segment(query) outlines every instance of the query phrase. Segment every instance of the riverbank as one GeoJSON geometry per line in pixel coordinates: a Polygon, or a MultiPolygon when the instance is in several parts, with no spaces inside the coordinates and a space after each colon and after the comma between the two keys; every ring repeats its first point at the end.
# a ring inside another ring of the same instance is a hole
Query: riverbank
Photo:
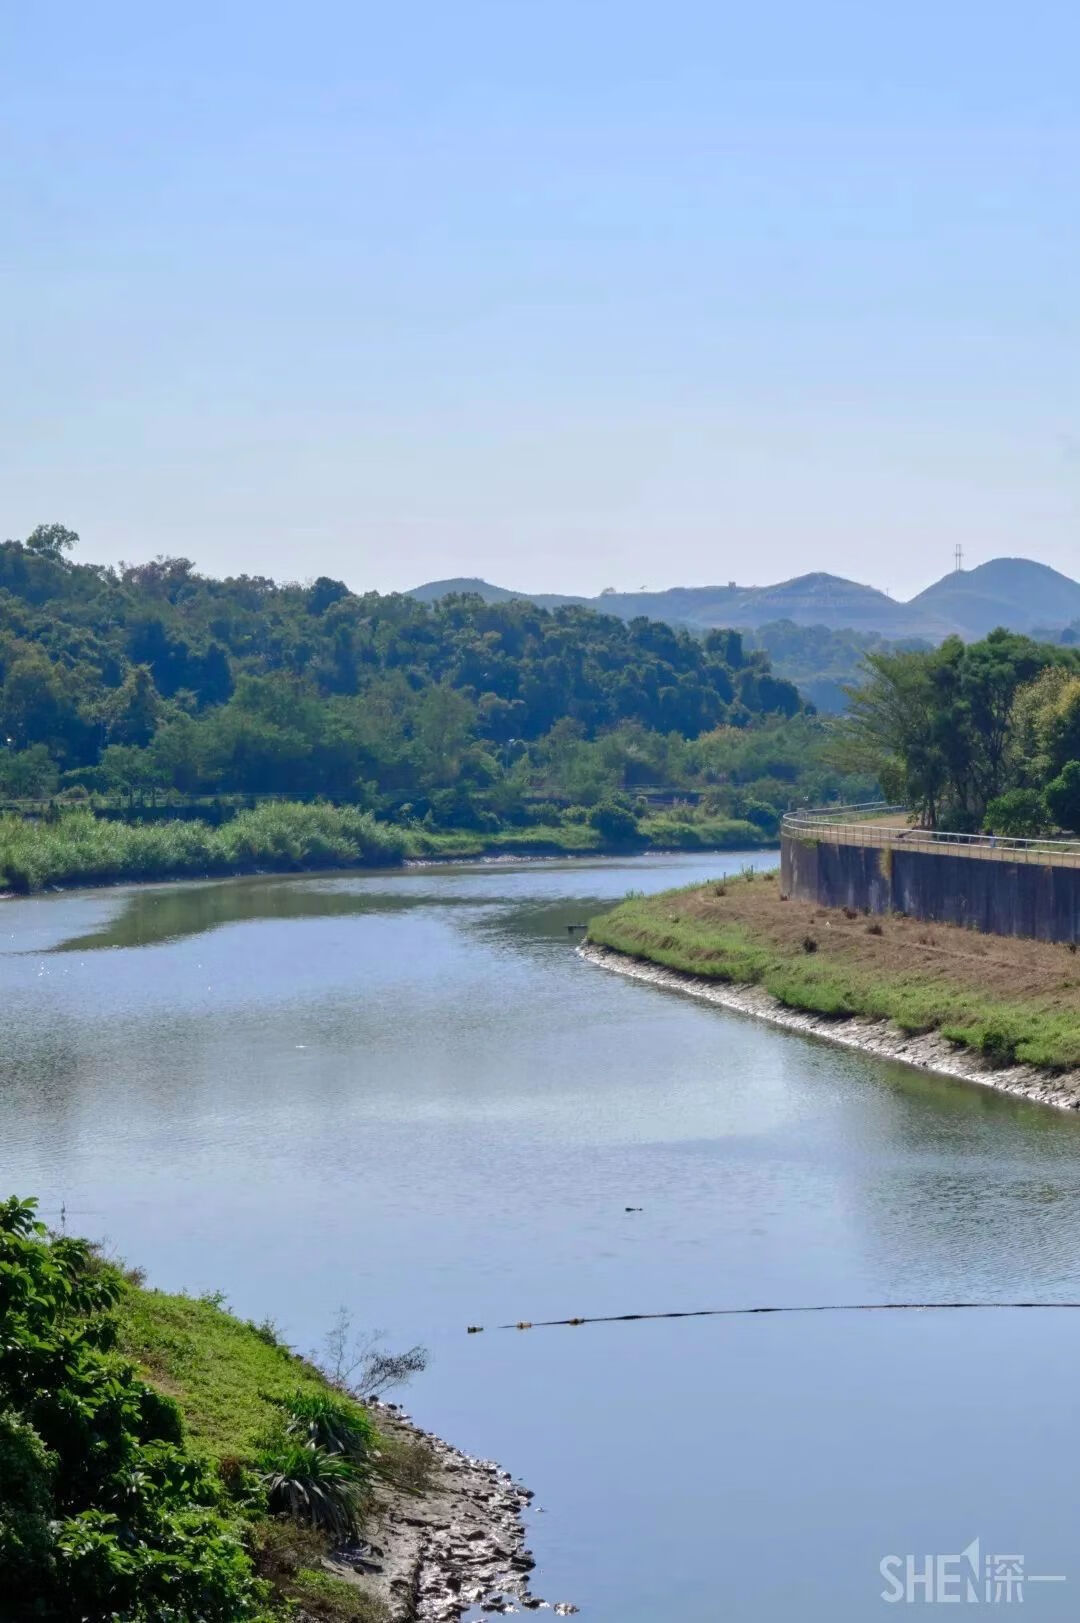
{"type": "Polygon", "coordinates": [[[373,1469],[361,1503],[359,1535],[343,1541],[309,1525],[252,1508],[253,1474],[282,1423],[282,1407],[299,1391],[310,1400],[340,1402],[343,1394],[318,1369],[280,1343],[272,1327],[244,1324],[214,1299],[195,1299],[130,1287],[120,1303],[120,1346],[146,1381],[179,1403],[188,1447],[237,1489],[237,1531],[272,1594],[272,1613],[339,1623],[455,1623],[470,1606],[482,1604],[489,1613],[544,1605],[528,1591],[533,1560],[526,1547],[522,1514],[532,1495],[493,1462],[475,1459],[414,1424],[399,1406],[368,1399],[362,1406],[374,1424],[373,1469]]]}
{"type": "Polygon", "coordinates": [[[0,816],[0,894],[29,894],[42,889],[187,878],[208,878],[264,872],[298,872],[400,865],[410,860],[468,860],[485,856],[544,857],[639,853],[651,848],[671,850],[744,850],[764,847],[769,839],[752,823],[722,818],[687,820],[669,814],[642,819],[630,837],[614,842],[588,823],[576,821],[490,831],[431,830],[421,826],[389,824],[349,807],[269,801],[218,826],[196,821],[123,823],[96,818],[90,810],[65,811],[55,819],[28,820],[11,814],[0,816]]]}
{"type": "Polygon", "coordinates": [[[744,877],[647,898],[632,898],[590,924],[585,955],[610,967],[702,996],[727,1007],[876,1054],[1071,1109],[1080,1108],[1080,965],[1067,946],[986,936],[949,926],[930,926],[897,915],[873,920],[848,909],[822,909],[783,898],[776,875],[744,877]]]}

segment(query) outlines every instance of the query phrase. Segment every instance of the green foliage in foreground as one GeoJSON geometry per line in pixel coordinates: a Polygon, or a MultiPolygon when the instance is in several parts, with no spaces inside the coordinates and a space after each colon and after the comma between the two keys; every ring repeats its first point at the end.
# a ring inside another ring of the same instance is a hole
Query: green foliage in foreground
{"type": "Polygon", "coordinates": [[[756,939],[742,925],[705,924],[680,912],[681,891],[645,898],[632,898],[589,923],[589,941],[668,968],[729,983],[761,986],[787,1007],[833,1019],[860,1015],[891,1020],[909,1034],[937,1031],[960,1046],[971,1048],[998,1064],[1022,1062],[1056,1071],[1080,1067],[1080,1024],[1075,1015],[1032,1001],[1023,1003],[998,1000],[918,971],[886,976],[830,960],[826,952],[786,951],[756,939]]]}
{"type": "Polygon", "coordinates": [[[195,1299],[144,1290],[81,1241],[51,1235],[35,1220],[33,1202],[0,1202],[0,1615],[6,1623],[261,1623],[297,1617],[297,1608],[336,1623],[390,1623],[384,1601],[326,1573],[322,1563],[333,1542],[355,1532],[374,1473],[412,1492],[427,1487],[428,1449],[417,1439],[379,1437],[366,1410],[280,1342],[272,1326],[240,1323],[213,1298],[195,1299]]]}
{"type": "Polygon", "coordinates": [[[286,1440],[275,1443],[261,1454],[257,1461],[267,1493],[268,1507],[273,1514],[282,1513],[327,1533],[335,1542],[340,1543],[355,1535],[358,1525],[361,1478],[351,1460],[341,1453],[310,1444],[286,1440]]]}
{"type": "Polygon", "coordinates": [[[241,1541],[220,1478],[184,1445],[180,1412],[175,1403],[137,1378],[131,1363],[116,1351],[116,1304],[125,1287],[118,1273],[102,1265],[83,1241],[50,1237],[34,1217],[33,1204],[11,1199],[0,1205],[0,1583],[5,1619],[74,1623],[107,1618],[113,1623],[226,1623],[255,1618],[263,1609],[263,1590],[241,1541]]]}

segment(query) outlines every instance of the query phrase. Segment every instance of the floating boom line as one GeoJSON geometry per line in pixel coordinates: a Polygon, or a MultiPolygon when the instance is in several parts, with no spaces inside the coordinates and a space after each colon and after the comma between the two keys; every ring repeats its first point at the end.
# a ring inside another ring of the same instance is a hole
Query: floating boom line
{"type": "MultiPolygon", "coordinates": [[[[540,1321],[521,1321],[493,1326],[498,1330],[526,1330],[534,1328],[571,1327],[594,1324],[720,1317],[775,1315],[933,1311],[1054,1310],[1079,1310],[1080,1301],[1069,1300],[1053,1301],[1025,1300],[998,1301],[992,1300],[940,1300],[936,1301],[906,1301],[742,1306],[692,1310],[680,1310],[570,1317],[540,1321]]],[[[467,1327],[467,1334],[483,1333],[485,1326],[471,1325],[467,1327]]]]}

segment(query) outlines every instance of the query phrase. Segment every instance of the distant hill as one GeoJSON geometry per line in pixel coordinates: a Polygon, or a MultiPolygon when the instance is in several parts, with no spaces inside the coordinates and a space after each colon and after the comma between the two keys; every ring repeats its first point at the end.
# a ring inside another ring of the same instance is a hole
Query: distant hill
{"type": "Polygon", "coordinates": [[[1080,617],[1080,584],[1044,564],[1021,558],[1002,558],[989,561],[973,569],[950,573],[911,600],[910,608],[945,622],[949,628],[968,640],[978,640],[1000,624],[1019,632],[1031,632],[1038,628],[1061,628],[1080,617]]]}
{"type": "Polygon", "coordinates": [[[451,595],[464,594],[479,596],[487,603],[496,603],[529,596],[490,584],[479,578],[460,577],[425,583],[406,594],[425,604],[431,604],[451,595]]]}
{"type": "Polygon", "coordinates": [[[875,633],[848,629],[834,630],[821,626],[799,626],[789,620],[782,620],[744,631],[745,646],[766,652],[775,673],[796,684],[803,696],[821,712],[842,713],[847,707],[846,688],[858,684],[864,673],[865,656],[871,652],[931,648],[931,642],[920,639],[886,639],[875,633]]]}
{"type": "Polygon", "coordinates": [[[575,602],[627,620],[641,616],[696,630],[725,626],[753,628],[783,619],[799,625],[855,630],[895,639],[922,637],[941,640],[951,628],[937,622],[932,612],[914,611],[877,589],[819,571],[766,587],[719,586],[677,587],[662,591],[626,593],[607,592],[592,598],[511,591],[474,578],[426,583],[409,594],[429,603],[451,592],[472,591],[491,603],[519,595],[547,608],[575,602]]]}
{"type": "Polygon", "coordinates": [[[936,644],[953,632],[974,641],[999,625],[1018,631],[1054,636],[1080,616],[1080,583],[1035,560],[1002,557],[969,570],[950,573],[907,602],[897,601],[878,589],[824,572],[812,572],[775,585],[678,587],[656,592],[607,592],[591,598],[509,591],[481,580],[460,579],[429,583],[410,594],[428,603],[452,591],[474,591],[492,603],[519,595],[549,609],[567,603],[584,604],[627,620],[642,615],[694,630],[726,626],[752,630],[782,620],[798,626],[853,631],[892,641],[918,639],[936,644]]]}

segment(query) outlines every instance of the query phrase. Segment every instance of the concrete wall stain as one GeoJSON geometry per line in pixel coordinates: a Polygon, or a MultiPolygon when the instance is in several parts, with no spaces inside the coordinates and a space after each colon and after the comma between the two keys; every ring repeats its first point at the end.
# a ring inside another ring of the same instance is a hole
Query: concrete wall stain
{"type": "Polygon", "coordinates": [[[896,911],[927,922],[955,924],[986,933],[1068,943],[1080,939],[1080,868],[996,860],[926,850],[830,843],[827,839],[802,840],[785,833],[781,843],[781,889],[789,896],[826,907],[850,907],[876,915],[896,911]]]}

